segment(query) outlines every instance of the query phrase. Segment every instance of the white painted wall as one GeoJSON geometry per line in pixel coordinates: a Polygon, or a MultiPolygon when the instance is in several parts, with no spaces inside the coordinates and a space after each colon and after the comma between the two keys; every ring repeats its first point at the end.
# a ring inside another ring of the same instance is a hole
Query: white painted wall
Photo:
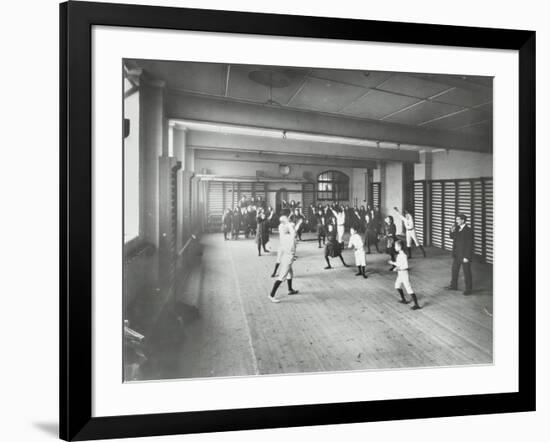
{"type": "Polygon", "coordinates": [[[381,210],[383,215],[393,215],[398,234],[403,233],[402,228],[402,224],[395,215],[393,208],[394,207],[402,208],[403,200],[403,164],[399,162],[387,162],[385,170],[385,180],[382,184],[384,189],[383,196],[383,202],[381,210]]]}
{"type": "MultiPolygon", "coordinates": [[[[440,151],[432,154],[431,179],[449,179],[486,177],[493,176],[493,154],[461,151],[440,151]]],[[[425,155],[421,155],[421,163],[415,164],[415,179],[425,179],[425,161],[425,155]]]]}
{"type": "MultiPolygon", "coordinates": [[[[222,161],[206,158],[196,158],[195,163],[195,171],[205,171],[209,174],[232,176],[252,177],[256,176],[257,171],[261,171],[266,177],[281,177],[279,170],[279,163],[265,162],[239,161],[222,161]]],[[[281,156],[281,163],[290,164],[291,168],[288,178],[297,179],[303,179],[304,175],[315,182],[320,173],[327,170],[337,170],[346,174],[350,179],[350,197],[349,204],[354,204],[356,197],[358,205],[364,204],[365,194],[365,174],[368,169],[358,168],[335,167],[315,165],[300,165],[292,164],[292,157],[281,156]]],[[[289,190],[295,189],[301,189],[300,185],[285,183],[281,181],[281,183],[270,183],[269,189],[277,189],[283,187],[289,190]]]]}
{"type": "Polygon", "coordinates": [[[366,206],[368,197],[368,192],[366,184],[367,180],[367,175],[368,169],[362,168],[352,168],[351,186],[351,190],[352,204],[359,206],[364,205],[366,206]]]}

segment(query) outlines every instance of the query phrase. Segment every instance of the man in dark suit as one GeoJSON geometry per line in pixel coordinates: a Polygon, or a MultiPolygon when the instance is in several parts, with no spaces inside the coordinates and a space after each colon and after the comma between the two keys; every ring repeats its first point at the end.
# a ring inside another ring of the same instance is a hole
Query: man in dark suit
{"type": "Polygon", "coordinates": [[[451,285],[446,289],[453,290],[457,290],[459,272],[461,265],[463,268],[465,286],[464,295],[469,295],[472,291],[472,282],[471,263],[473,255],[473,233],[471,228],[466,224],[467,218],[464,214],[459,214],[456,218],[456,222],[449,232],[450,238],[453,239],[453,253],[452,276],[451,285]]]}

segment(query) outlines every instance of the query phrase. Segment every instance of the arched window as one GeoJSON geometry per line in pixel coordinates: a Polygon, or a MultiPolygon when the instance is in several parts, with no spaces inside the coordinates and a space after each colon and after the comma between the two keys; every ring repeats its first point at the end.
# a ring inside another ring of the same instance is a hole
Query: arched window
{"type": "Polygon", "coordinates": [[[317,184],[317,199],[323,201],[345,201],[349,200],[349,177],[345,174],[341,172],[333,170],[325,171],[318,175],[317,184]]]}

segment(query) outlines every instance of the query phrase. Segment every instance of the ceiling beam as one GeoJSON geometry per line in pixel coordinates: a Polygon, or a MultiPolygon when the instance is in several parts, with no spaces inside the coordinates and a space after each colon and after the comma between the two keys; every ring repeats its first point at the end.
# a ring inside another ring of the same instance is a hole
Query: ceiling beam
{"type": "Polygon", "coordinates": [[[370,160],[358,160],[334,158],[312,157],[293,155],[284,155],[262,152],[255,152],[208,148],[201,148],[194,146],[188,146],[195,149],[195,159],[207,161],[224,162],[237,162],[260,163],[283,164],[313,166],[353,168],[376,169],[378,166],[376,161],[370,160]]]}
{"type": "Polygon", "coordinates": [[[220,98],[199,96],[175,91],[170,91],[166,105],[166,113],[169,118],[196,120],[274,129],[359,138],[372,140],[439,148],[484,152],[492,152],[492,137],[450,131],[446,131],[379,121],[280,107],[233,101],[220,98]]]}
{"type": "Polygon", "coordinates": [[[228,64],[226,70],[225,88],[224,95],[226,97],[228,97],[229,88],[230,80],[231,66],[232,65],[228,64]]]}
{"type": "Polygon", "coordinates": [[[345,161],[352,167],[368,167],[375,168],[375,161],[396,161],[419,162],[419,153],[413,150],[395,149],[325,143],[297,140],[282,139],[231,134],[226,135],[220,133],[204,132],[191,130],[187,133],[186,142],[189,147],[206,150],[220,150],[255,153],[262,155],[273,155],[281,157],[295,157],[306,164],[310,164],[321,159],[331,161],[345,161]]]}

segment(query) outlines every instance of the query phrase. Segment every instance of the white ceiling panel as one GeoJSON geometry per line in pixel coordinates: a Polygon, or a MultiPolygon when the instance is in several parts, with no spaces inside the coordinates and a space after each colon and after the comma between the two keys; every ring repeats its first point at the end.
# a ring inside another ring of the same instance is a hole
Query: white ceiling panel
{"type": "Polygon", "coordinates": [[[427,98],[439,93],[449,88],[449,86],[415,77],[410,76],[403,74],[397,74],[392,76],[385,82],[377,88],[389,92],[407,95],[420,98],[427,98]]]}
{"type": "Polygon", "coordinates": [[[310,76],[322,79],[326,79],[336,81],[367,88],[371,88],[377,86],[389,78],[392,74],[387,72],[373,71],[359,71],[347,70],[325,69],[312,69],[310,75],[310,76]]]}
{"type": "Polygon", "coordinates": [[[368,91],[363,88],[349,85],[329,80],[321,80],[314,78],[308,78],[300,90],[288,104],[288,106],[324,112],[337,112],[353,100],[354,100],[368,91]]]}
{"type": "Polygon", "coordinates": [[[489,102],[492,98],[492,91],[484,89],[477,91],[460,88],[455,88],[438,96],[435,100],[442,102],[466,107],[470,107],[489,102]]]}
{"type": "Polygon", "coordinates": [[[342,110],[343,114],[372,119],[378,119],[418,102],[421,99],[393,94],[376,90],[370,90],[367,94],[361,97],[347,106],[342,110]]]}
{"type": "Polygon", "coordinates": [[[425,101],[415,106],[384,119],[385,121],[410,125],[417,125],[442,116],[456,112],[463,108],[448,104],[429,101],[425,101]]]}

